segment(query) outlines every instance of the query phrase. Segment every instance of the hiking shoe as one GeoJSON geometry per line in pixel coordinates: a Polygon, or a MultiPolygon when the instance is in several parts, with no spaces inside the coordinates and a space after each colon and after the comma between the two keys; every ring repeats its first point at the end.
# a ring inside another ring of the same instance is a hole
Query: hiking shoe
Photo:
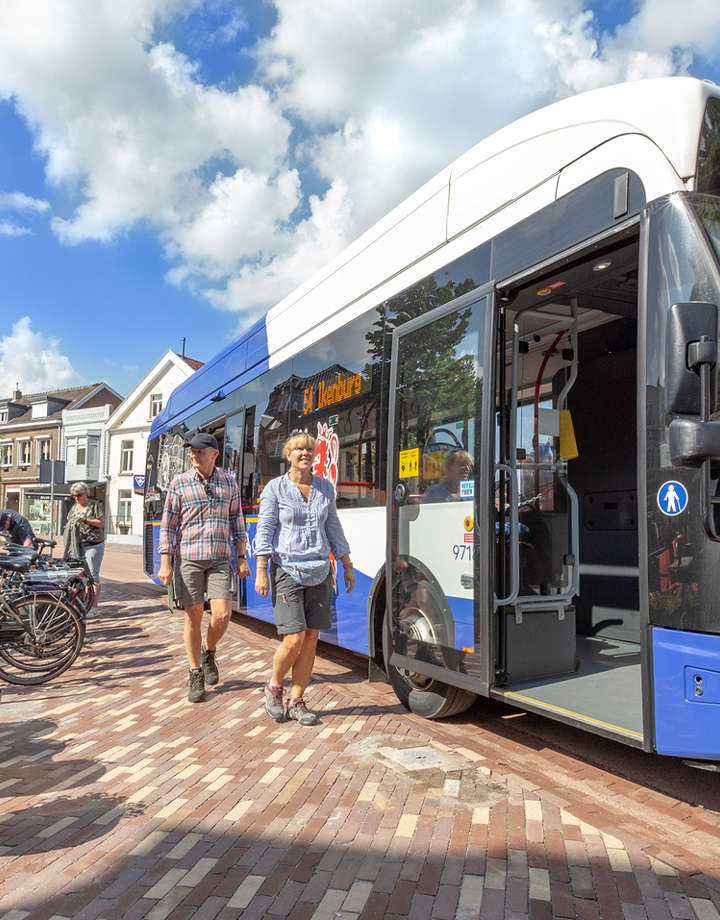
{"type": "Polygon", "coordinates": [[[283,691],[282,687],[277,687],[271,686],[269,682],[265,688],[265,709],[269,716],[276,721],[280,722],[284,720],[285,714],[283,704],[283,691]]]}
{"type": "Polygon", "coordinates": [[[189,684],[188,701],[192,703],[197,703],[205,701],[206,696],[205,689],[205,681],[202,669],[189,670],[189,684]]]}
{"type": "Polygon", "coordinates": [[[302,725],[308,726],[316,724],[318,721],[316,714],[308,710],[307,706],[303,698],[289,701],[287,709],[287,717],[291,720],[296,720],[302,725]]]}
{"type": "Polygon", "coordinates": [[[203,642],[202,651],[201,664],[204,677],[205,683],[211,686],[216,685],[219,680],[219,674],[215,658],[215,650],[206,649],[203,642]]]}

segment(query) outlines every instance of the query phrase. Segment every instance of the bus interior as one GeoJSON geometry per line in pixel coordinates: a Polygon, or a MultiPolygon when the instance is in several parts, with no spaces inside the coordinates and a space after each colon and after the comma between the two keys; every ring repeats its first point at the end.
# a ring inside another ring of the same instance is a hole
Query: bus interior
{"type": "Polygon", "coordinates": [[[618,239],[598,245],[499,292],[506,314],[504,339],[499,338],[496,404],[496,457],[513,471],[496,473],[496,514],[506,522],[496,530],[496,611],[492,625],[496,680],[492,695],[533,711],[550,712],[603,734],[620,735],[631,744],[642,745],[643,731],[639,597],[637,396],[638,235],[636,227],[618,239]]]}

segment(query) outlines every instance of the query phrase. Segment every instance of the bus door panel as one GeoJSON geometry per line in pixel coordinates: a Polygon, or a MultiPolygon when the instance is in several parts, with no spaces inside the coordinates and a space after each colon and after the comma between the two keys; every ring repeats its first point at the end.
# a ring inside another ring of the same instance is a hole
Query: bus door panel
{"type": "Polygon", "coordinates": [[[559,308],[522,310],[508,316],[508,341],[502,345],[500,382],[504,381],[508,393],[506,410],[498,413],[497,463],[496,476],[497,541],[495,602],[498,618],[496,626],[496,677],[498,684],[510,684],[573,672],[575,661],[575,598],[578,581],[578,501],[567,477],[568,460],[577,455],[572,419],[566,403],[577,373],[577,321],[572,306],[559,308]]]}
{"type": "Polygon", "coordinates": [[[387,572],[389,617],[394,669],[418,693],[428,684],[422,675],[439,676],[448,683],[481,692],[482,665],[478,600],[488,568],[480,564],[477,550],[481,528],[489,526],[488,514],[478,521],[481,493],[488,499],[490,489],[482,486],[482,476],[490,468],[480,453],[486,334],[486,323],[490,321],[492,294],[478,297],[476,292],[418,318],[395,330],[391,387],[388,478],[392,500],[388,504],[390,553],[387,572]]]}

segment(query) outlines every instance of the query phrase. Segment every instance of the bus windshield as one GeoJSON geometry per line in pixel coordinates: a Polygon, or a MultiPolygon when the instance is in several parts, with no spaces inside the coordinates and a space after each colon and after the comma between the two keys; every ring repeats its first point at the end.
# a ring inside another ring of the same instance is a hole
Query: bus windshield
{"type": "Polygon", "coordinates": [[[720,262],[720,198],[704,195],[694,195],[690,197],[693,208],[700,219],[711,243],[715,252],[716,256],[720,262]]]}

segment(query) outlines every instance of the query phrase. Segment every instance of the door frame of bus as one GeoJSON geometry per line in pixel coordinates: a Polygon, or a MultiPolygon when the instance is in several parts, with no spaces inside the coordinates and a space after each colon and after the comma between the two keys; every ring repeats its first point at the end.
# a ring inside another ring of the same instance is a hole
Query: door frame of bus
{"type": "MultiPolygon", "coordinates": [[[[395,446],[397,369],[399,344],[402,337],[482,300],[486,299],[483,351],[483,389],[480,424],[475,426],[475,457],[480,456],[480,462],[475,464],[475,549],[473,566],[474,582],[474,609],[481,664],[481,678],[455,672],[440,666],[408,658],[393,651],[388,663],[400,668],[407,668],[443,683],[485,696],[489,695],[493,657],[491,647],[493,576],[493,541],[490,536],[494,520],[494,491],[492,487],[494,465],[495,371],[495,339],[498,297],[496,284],[490,282],[444,305],[415,318],[393,330],[391,357],[388,420],[388,448],[387,453],[388,485],[394,483],[396,456],[395,446]]],[[[388,549],[392,546],[395,503],[389,488],[386,520],[388,549]]],[[[392,555],[389,551],[386,555],[386,584],[391,586],[394,576],[392,555]]],[[[392,599],[387,591],[387,606],[390,616],[392,599]]]]}

